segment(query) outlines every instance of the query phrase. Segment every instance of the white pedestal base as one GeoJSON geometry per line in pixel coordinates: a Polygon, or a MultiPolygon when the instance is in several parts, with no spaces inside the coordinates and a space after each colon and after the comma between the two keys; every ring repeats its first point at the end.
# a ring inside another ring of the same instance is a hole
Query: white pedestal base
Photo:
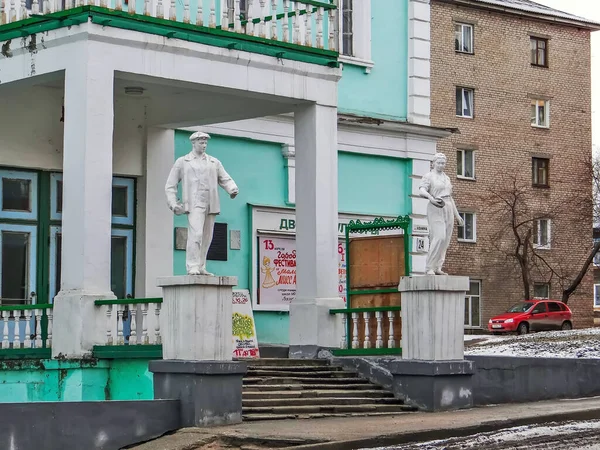
{"type": "Polygon", "coordinates": [[[161,324],[164,360],[213,361],[232,361],[232,289],[237,283],[237,277],[195,276],[159,277],[157,284],[163,291],[163,300],[161,316],[161,324]]]}
{"type": "Polygon", "coordinates": [[[469,288],[469,277],[429,275],[415,277],[403,277],[400,282],[399,289],[402,296],[401,304],[402,332],[402,359],[408,359],[434,361],[464,360],[464,305],[466,292],[469,288]]]}

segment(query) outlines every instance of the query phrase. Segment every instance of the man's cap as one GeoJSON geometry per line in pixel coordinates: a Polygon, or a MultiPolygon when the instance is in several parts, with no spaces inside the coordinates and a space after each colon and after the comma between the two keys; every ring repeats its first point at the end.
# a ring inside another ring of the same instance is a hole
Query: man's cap
{"type": "Polygon", "coordinates": [[[208,139],[210,139],[210,135],[206,133],[202,132],[195,132],[189,137],[190,141],[194,141],[194,140],[203,138],[208,139]]]}

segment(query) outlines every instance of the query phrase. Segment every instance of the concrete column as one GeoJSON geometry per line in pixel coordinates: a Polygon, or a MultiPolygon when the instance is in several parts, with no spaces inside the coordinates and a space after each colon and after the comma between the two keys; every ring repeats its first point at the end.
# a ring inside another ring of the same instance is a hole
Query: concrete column
{"type": "Polygon", "coordinates": [[[114,112],[113,107],[113,71],[89,58],[87,53],[65,71],[65,123],[64,128],[62,254],[61,290],[55,298],[52,357],[61,356],[77,358],[90,353],[94,345],[102,344],[105,337],[106,318],[101,309],[94,306],[94,300],[104,298],[114,298],[110,285],[112,173],[114,112]]]}
{"type": "Polygon", "coordinates": [[[337,108],[315,105],[300,108],[295,112],[296,200],[297,294],[290,307],[290,357],[315,357],[319,348],[337,346],[341,337],[341,319],[329,314],[329,309],[342,308],[344,304],[338,293],[337,221],[338,217],[337,185],[337,108]]]}
{"type": "Polygon", "coordinates": [[[162,297],[162,290],[156,283],[158,277],[171,276],[173,272],[173,214],[167,206],[164,190],[165,183],[174,161],[175,150],[174,131],[169,129],[150,128],[147,133],[147,140],[144,176],[138,180],[136,255],[136,297],[140,298],[157,297],[162,297]]]}

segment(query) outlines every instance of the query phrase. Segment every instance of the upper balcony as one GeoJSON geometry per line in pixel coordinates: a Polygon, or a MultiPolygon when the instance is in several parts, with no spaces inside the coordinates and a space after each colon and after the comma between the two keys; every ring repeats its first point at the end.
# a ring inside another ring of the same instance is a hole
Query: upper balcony
{"type": "MultiPolygon", "coordinates": [[[[107,27],[134,31],[217,47],[271,56],[281,60],[285,59],[331,67],[338,67],[339,27],[336,0],[318,1],[314,0],[129,0],[0,0],[0,43],[89,22],[107,27]]],[[[2,56],[10,56],[10,46],[2,46],[2,56]]]]}

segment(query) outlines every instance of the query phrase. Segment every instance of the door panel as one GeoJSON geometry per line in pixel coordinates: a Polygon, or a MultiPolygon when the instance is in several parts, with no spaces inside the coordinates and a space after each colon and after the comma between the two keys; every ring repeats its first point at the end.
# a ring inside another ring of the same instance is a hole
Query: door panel
{"type": "Polygon", "coordinates": [[[538,303],[532,311],[532,315],[529,321],[530,323],[530,331],[540,331],[545,329],[547,325],[546,326],[547,320],[547,308],[545,303],[538,303]]]}

